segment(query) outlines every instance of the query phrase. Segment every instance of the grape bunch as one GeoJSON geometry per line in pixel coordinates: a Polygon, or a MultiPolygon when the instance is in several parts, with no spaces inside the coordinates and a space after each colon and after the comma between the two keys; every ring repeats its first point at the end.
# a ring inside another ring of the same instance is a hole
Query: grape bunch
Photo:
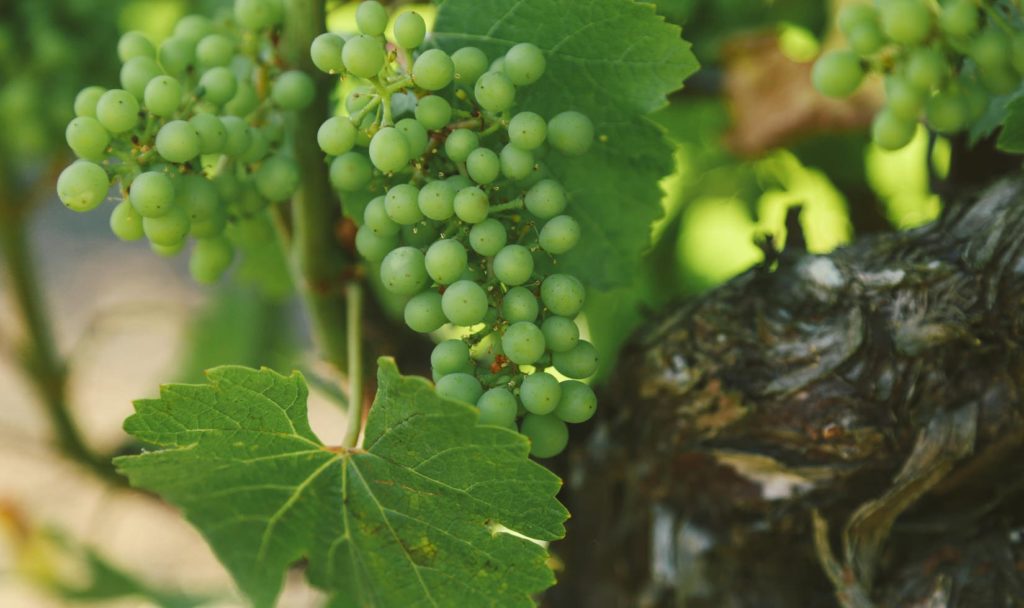
{"type": "Polygon", "coordinates": [[[849,49],[832,51],[819,58],[812,70],[812,84],[822,93],[834,97],[848,97],[857,89],[868,71],[885,75],[886,106],[874,117],[871,131],[874,142],[884,149],[900,149],[912,141],[919,119],[937,133],[952,134],[964,130],[983,116],[993,98],[1014,92],[1020,87],[1024,73],[1024,31],[1021,26],[1023,16],[1007,3],[984,0],[946,0],[941,4],[927,0],[877,0],[876,4],[854,4],[846,7],[838,14],[838,23],[848,42],[849,49]]]}
{"type": "Polygon", "coordinates": [[[585,288],[578,278],[558,270],[558,256],[571,250],[580,238],[580,224],[566,212],[569,195],[543,164],[548,154],[583,155],[592,143],[595,128],[584,114],[567,110],[548,119],[534,112],[514,110],[517,88],[535,83],[545,73],[546,59],[538,46],[518,43],[493,62],[477,47],[463,47],[450,55],[436,47],[416,52],[425,40],[425,22],[416,12],[405,12],[394,18],[394,44],[382,37],[390,18],[383,6],[373,0],[360,3],[356,15],[359,33],[346,39],[332,33],[321,34],[311,45],[312,62],[322,71],[341,76],[352,91],[343,102],[347,114],[328,118],[318,132],[319,145],[330,159],[330,177],[334,187],[350,196],[362,191],[369,199],[356,234],[356,248],[370,263],[379,264],[380,283],[391,293],[407,298],[403,314],[408,327],[425,334],[449,325],[464,329],[465,337],[440,341],[430,357],[437,391],[444,397],[477,405],[481,423],[516,428],[531,439],[532,455],[549,458],[563,451],[568,439],[567,423],[585,422],[596,412],[596,395],[582,380],[594,374],[599,363],[595,346],[581,338],[575,319],[584,304],[585,288]],[[561,381],[547,370],[553,369],[568,380],[561,381]]]}
{"type": "Polygon", "coordinates": [[[118,183],[121,196],[109,215],[111,229],[117,237],[128,242],[146,238],[157,255],[172,256],[181,252],[190,236],[195,240],[189,259],[190,273],[199,283],[215,282],[230,266],[236,245],[272,238],[265,208],[290,198],[299,185],[299,169],[285,142],[284,113],[308,107],[315,95],[313,80],[304,72],[284,68],[275,42],[284,11],[278,0],[236,0],[233,11],[214,19],[196,15],[185,16],[175,25],[172,35],[157,46],[139,32],[126,32],[118,42],[121,88],[86,87],[74,100],[74,117],[66,127],[66,142],[79,158],[60,174],[56,188],[60,199],[69,209],[83,213],[97,208],[106,200],[112,183],[118,183]]]}

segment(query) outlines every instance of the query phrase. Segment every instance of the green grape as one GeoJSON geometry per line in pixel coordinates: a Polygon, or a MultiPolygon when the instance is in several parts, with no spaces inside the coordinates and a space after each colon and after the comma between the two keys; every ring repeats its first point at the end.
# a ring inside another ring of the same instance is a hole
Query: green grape
{"type": "Polygon", "coordinates": [[[415,224],[401,227],[401,237],[405,244],[415,247],[419,249],[423,249],[427,247],[439,238],[439,233],[436,227],[426,222],[422,222],[415,224]]]}
{"type": "Polygon", "coordinates": [[[271,98],[276,105],[285,110],[300,110],[306,108],[313,100],[315,96],[315,85],[309,75],[299,70],[290,70],[280,74],[275,80],[271,92],[271,98]]]}
{"type": "Polygon", "coordinates": [[[578,243],[580,236],[580,228],[575,219],[567,215],[560,215],[550,220],[542,227],[539,237],[539,243],[542,249],[554,255],[560,255],[569,251],[578,243]]]}
{"type": "Polygon", "coordinates": [[[565,449],[568,443],[568,428],[564,422],[552,414],[541,416],[534,414],[526,414],[519,431],[530,440],[531,444],[530,454],[537,458],[550,458],[558,455],[565,449]]]}
{"type": "Polygon", "coordinates": [[[134,209],[129,202],[126,200],[118,204],[114,209],[110,218],[110,226],[112,231],[117,238],[123,241],[135,241],[141,239],[144,235],[142,223],[143,219],[134,209]]]}
{"type": "Polygon", "coordinates": [[[495,256],[493,262],[493,272],[499,280],[509,286],[521,285],[529,281],[534,269],[534,261],[531,252],[525,246],[513,244],[505,246],[495,256]]]}
{"type": "Polygon", "coordinates": [[[441,375],[445,375],[458,372],[467,372],[471,370],[470,353],[468,345],[463,340],[450,339],[441,342],[436,345],[431,354],[430,360],[432,369],[441,375]]]}
{"type": "Polygon", "coordinates": [[[423,215],[420,210],[418,205],[419,189],[410,184],[399,184],[388,190],[385,200],[385,209],[387,214],[392,220],[401,225],[412,225],[423,219],[423,215]]]}
{"type": "Polygon", "coordinates": [[[859,4],[849,4],[842,7],[837,16],[837,22],[841,31],[848,34],[855,27],[864,23],[876,23],[878,19],[877,11],[871,5],[861,3],[859,4]]]}
{"type": "Polygon", "coordinates": [[[110,136],[97,119],[86,116],[81,116],[73,119],[67,126],[65,133],[67,143],[77,156],[83,158],[96,160],[103,157],[105,150],[110,142],[110,136]]]}
{"type": "Polygon", "coordinates": [[[471,153],[479,147],[479,138],[476,132],[464,128],[460,128],[451,132],[448,136],[445,142],[445,152],[451,161],[457,163],[461,163],[466,161],[471,153]]]}
{"type": "Polygon", "coordinates": [[[106,91],[105,87],[91,86],[83,89],[77,94],[74,103],[74,112],[76,116],[96,117],[96,109],[99,100],[106,91]]]}
{"type": "Polygon", "coordinates": [[[217,215],[221,209],[221,204],[218,192],[213,183],[201,176],[195,175],[189,175],[179,179],[176,199],[180,207],[185,210],[190,222],[205,221],[217,215]]]}
{"type": "Polygon", "coordinates": [[[236,116],[222,116],[220,119],[227,135],[223,150],[226,155],[238,158],[249,148],[250,140],[250,134],[248,124],[242,119],[236,116]]]}
{"type": "Polygon", "coordinates": [[[67,208],[79,212],[87,212],[99,206],[106,197],[110,186],[108,177],[104,169],[95,163],[79,160],[66,167],[59,176],[57,182],[57,192],[60,199],[67,208]]]}
{"type": "Polygon", "coordinates": [[[379,40],[369,36],[357,36],[346,41],[342,54],[343,64],[347,70],[356,76],[364,78],[373,78],[384,66],[387,57],[379,40]]]}
{"type": "Polygon", "coordinates": [[[317,140],[320,147],[327,155],[338,156],[352,149],[355,144],[356,134],[356,128],[348,118],[335,116],[330,118],[322,124],[317,133],[317,140]]]}
{"type": "Polygon", "coordinates": [[[433,130],[437,130],[442,128],[448,124],[451,119],[452,111],[451,107],[448,101],[442,97],[434,95],[428,95],[419,99],[415,111],[415,117],[426,129],[433,130]]]}
{"type": "Polygon", "coordinates": [[[975,33],[980,25],[980,16],[974,0],[954,0],[944,4],[938,18],[940,29],[949,36],[965,38],[975,33]]]}
{"type": "Polygon", "coordinates": [[[996,27],[987,27],[970,42],[969,56],[975,61],[982,72],[997,72],[1006,68],[1012,50],[1012,43],[1008,36],[996,27]]]}
{"type": "Polygon", "coordinates": [[[456,173],[444,179],[444,182],[451,186],[453,190],[457,192],[462,189],[473,186],[472,181],[467,177],[461,174],[456,173]]]}
{"type": "Polygon", "coordinates": [[[222,235],[225,231],[227,224],[227,213],[223,208],[219,208],[216,212],[206,219],[199,221],[192,221],[190,229],[190,235],[196,238],[210,238],[222,235]]]}
{"type": "Polygon", "coordinates": [[[168,258],[178,256],[184,248],[186,242],[184,239],[172,245],[166,246],[150,242],[150,249],[156,254],[162,257],[168,258]]]}
{"type": "Polygon", "coordinates": [[[500,57],[495,59],[488,68],[486,72],[492,72],[504,74],[504,63],[505,61],[504,57],[500,57]]]}
{"type": "Polygon", "coordinates": [[[421,213],[429,219],[437,221],[444,221],[450,219],[454,212],[454,205],[455,191],[450,184],[444,181],[433,181],[428,183],[419,191],[418,200],[418,206],[421,213]]]}
{"type": "Polygon", "coordinates": [[[454,325],[467,327],[475,325],[483,321],[488,311],[488,301],[486,293],[481,286],[470,280],[460,280],[447,287],[442,297],[442,307],[446,317],[454,325]]]}
{"type": "Polygon", "coordinates": [[[294,159],[283,154],[277,154],[265,159],[255,174],[255,180],[256,188],[262,196],[272,203],[284,201],[292,197],[298,189],[300,178],[299,166],[294,159]]]}
{"type": "Polygon", "coordinates": [[[246,181],[242,187],[241,193],[234,202],[234,206],[238,208],[243,214],[255,214],[266,209],[268,202],[259,193],[250,181],[246,181]]]}
{"type": "Polygon", "coordinates": [[[454,211],[457,217],[463,221],[470,224],[477,224],[487,219],[489,209],[489,205],[487,195],[477,187],[468,187],[460,190],[456,193],[454,201],[454,211]]]}
{"type": "Polygon", "coordinates": [[[410,11],[401,14],[395,19],[394,28],[394,36],[397,43],[401,48],[410,49],[415,49],[423,42],[426,32],[426,27],[424,19],[416,12],[410,11]]]}
{"type": "Polygon", "coordinates": [[[593,416],[597,408],[597,397],[589,386],[576,380],[571,380],[561,383],[561,398],[554,412],[555,416],[566,422],[575,424],[585,422],[593,416]]]}
{"type": "Polygon", "coordinates": [[[552,118],[548,125],[548,141],[550,145],[567,156],[579,156],[585,154],[591,146],[594,136],[594,126],[588,117],[578,112],[572,111],[565,111],[552,118]]]}
{"type": "Polygon", "coordinates": [[[928,101],[926,108],[926,118],[930,127],[938,133],[953,133],[959,131],[965,126],[968,115],[968,110],[965,99],[956,91],[941,91],[928,101]]]}
{"type": "Polygon", "coordinates": [[[189,264],[190,274],[196,282],[203,284],[211,284],[219,280],[229,267],[234,257],[234,250],[230,242],[226,238],[222,237],[204,238],[198,239],[191,253],[189,264]]]}
{"type": "Polygon", "coordinates": [[[411,155],[409,144],[404,134],[394,127],[384,127],[374,135],[369,145],[369,152],[370,160],[376,168],[385,173],[391,173],[399,170],[408,165],[411,155]]]}
{"type": "Polygon", "coordinates": [[[195,41],[182,37],[172,37],[165,40],[160,44],[158,52],[158,62],[168,74],[175,75],[185,75],[195,61],[195,41]]]}
{"type": "Polygon", "coordinates": [[[154,244],[169,247],[173,246],[184,240],[189,233],[190,222],[184,209],[172,205],[167,212],[158,217],[143,217],[143,226],[146,237],[154,244]]]}
{"type": "Polygon", "coordinates": [[[468,258],[465,248],[455,239],[445,239],[434,242],[428,249],[425,256],[425,264],[427,272],[432,279],[439,284],[446,285],[453,283],[460,278],[466,269],[468,258]]]}
{"type": "Polygon", "coordinates": [[[514,395],[508,390],[504,388],[493,388],[483,393],[476,403],[479,413],[478,424],[504,427],[508,427],[514,424],[517,416],[518,404],[514,395]]]}
{"type": "Polygon", "coordinates": [[[506,177],[512,180],[522,180],[530,176],[534,169],[534,159],[532,153],[526,150],[521,149],[510,143],[503,148],[500,154],[500,163],[501,173],[506,177]]]}
{"type": "Polygon", "coordinates": [[[196,59],[199,65],[203,68],[207,68],[219,66],[228,66],[233,58],[235,51],[235,46],[233,41],[225,35],[213,33],[204,36],[197,44],[196,51],[196,59]]]}
{"type": "Polygon", "coordinates": [[[387,213],[385,202],[385,196],[377,196],[369,202],[364,210],[364,225],[368,227],[377,234],[383,236],[388,236],[397,235],[401,228],[401,226],[392,220],[387,213]]]}
{"type": "Polygon", "coordinates": [[[244,117],[256,110],[260,103],[260,99],[252,85],[244,80],[237,81],[237,91],[234,97],[224,105],[224,111],[232,116],[244,117]]]}
{"type": "Polygon", "coordinates": [[[905,61],[905,77],[910,84],[924,91],[929,92],[933,89],[943,84],[948,73],[949,67],[945,57],[940,51],[931,48],[919,47],[911,51],[905,61]]]}
{"type": "Polygon", "coordinates": [[[129,31],[122,35],[119,40],[117,46],[117,53],[121,62],[126,62],[135,57],[144,57],[155,58],[156,54],[156,49],[150,40],[143,33],[136,31],[129,31]]]}
{"type": "Polygon", "coordinates": [[[192,117],[189,121],[199,137],[201,154],[215,154],[223,152],[226,146],[228,136],[227,131],[222,121],[216,115],[201,113],[192,117]]]}
{"type": "Polygon", "coordinates": [[[130,130],[136,126],[139,120],[139,105],[137,99],[130,93],[122,89],[110,89],[99,98],[96,108],[96,117],[107,130],[114,134],[122,133],[130,130]]]}
{"type": "Polygon", "coordinates": [[[912,140],[916,131],[916,122],[901,118],[888,109],[884,109],[875,116],[872,125],[871,132],[874,143],[883,149],[894,150],[904,147],[912,140]]]}
{"type": "Polygon", "coordinates": [[[474,47],[463,47],[454,52],[451,57],[455,68],[454,80],[460,84],[467,86],[473,85],[482,74],[487,70],[488,62],[486,54],[478,48],[474,47]]]}
{"type": "Polygon", "coordinates": [[[469,243],[471,248],[477,253],[483,256],[492,256],[498,253],[507,243],[507,233],[503,224],[498,220],[491,218],[473,226],[470,231],[469,236],[469,243]]]}
{"type": "Polygon", "coordinates": [[[389,252],[398,246],[398,237],[395,235],[381,235],[375,232],[368,226],[362,226],[357,230],[355,241],[355,245],[357,250],[364,258],[373,263],[380,263],[389,252]]]}
{"type": "Polygon", "coordinates": [[[817,90],[826,96],[841,98],[850,96],[860,85],[864,75],[864,70],[859,59],[856,54],[850,51],[832,51],[823,55],[814,63],[811,74],[812,83],[817,90]]]}
{"type": "Polygon", "coordinates": [[[407,326],[419,333],[427,333],[435,331],[444,325],[447,321],[442,309],[442,296],[435,291],[428,290],[413,296],[407,303],[404,309],[404,319],[407,326]]]}
{"type": "Polygon", "coordinates": [[[374,99],[375,95],[370,87],[362,86],[355,88],[352,92],[347,95],[345,103],[346,110],[351,114],[358,112],[367,106],[372,99],[374,99]]]}
{"type": "Polygon", "coordinates": [[[510,325],[501,338],[502,351],[512,362],[521,365],[531,365],[540,359],[545,350],[545,341],[541,331],[533,322],[518,322],[510,325]]]}
{"type": "Polygon", "coordinates": [[[170,177],[163,173],[154,171],[139,174],[131,183],[129,193],[129,200],[136,211],[144,217],[158,217],[167,213],[171,208],[175,198],[174,185],[170,177]]]}
{"type": "Polygon", "coordinates": [[[562,274],[553,274],[544,279],[541,288],[541,300],[548,310],[554,314],[567,317],[574,317],[582,308],[585,298],[585,290],[581,282],[572,275],[562,274]]]}
{"type": "Polygon", "coordinates": [[[197,43],[204,37],[213,32],[213,25],[210,19],[206,16],[195,14],[191,14],[183,17],[177,22],[173,30],[173,35],[191,39],[197,43]]]}
{"type": "Polygon", "coordinates": [[[502,300],[501,310],[503,318],[511,323],[526,321],[531,322],[535,321],[540,312],[537,297],[527,289],[523,287],[512,287],[504,296],[502,300]]]}
{"type": "Polygon", "coordinates": [[[535,82],[544,74],[546,67],[546,60],[542,51],[533,44],[524,42],[517,44],[508,50],[504,58],[504,72],[515,86],[525,86],[535,82]]]}
{"type": "Polygon", "coordinates": [[[498,155],[488,148],[477,148],[470,153],[466,161],[466,168],[470,178],[477,183],[483,185],[490,184],[499,176],[501,165],[498,155]]]}
{"type": "Polygon", "coordinates": [[[552,353],[552,363],[557,371],[570,378],[580,379],[589,377],[597,371],[598,365],[598,354],[596,349],[591,343],[581,339],[572,349],[566,351],[552,353]]]}
{"type": "Polygon", "coordinates": [[[520,112],[511,119],[508,126],[508,133],[511,144],[523,150],[534,150],[543,144],[547,135],[547,122],[539,115],[532,112],[520,112]]]}
{"type": "Polygon", "coordinates": [[[527,210],[534,215],[541,219],[549,219],[561,213],[566,209],[566,197],[565,192],[560,183],[551,179],[545,179],[532,186],[524,198],[527,210]]]}
{"type": "Polygon", "coordinates": [[[428,277],[425,267],[424,254],[418,249],[408,246],[402,246],[391,251],[383,260],[381,266],[381,279],[384,286],[390,291],[399,295],[413,295],[428,285],[428,277]]]}
{"type": "Polygon", "coordinates": [[[867,22],[856,25],[846,35],[851,48],[858,54],[862,56],[870,55],[881,49],[885,44],[885,38],[878,24],[873,22],[867,22]]]}
{"type": "Polygon", "coordinates": [[[547,347],[554,353],[566,352],[574,348],[579,342],[579,330],[575,322],[570,318],[559,316],[549,316],[541,325],[542,333],[544,334],[547,347]]]}
{"type": "Polygon", "coordinates": [[[137,99],[142,99],[147,85],[152,79],[162,74],[161,68],[153,58],[144,56],[136,56],[125,62],[120,71],[120,81],[123,88],[129,92],[137,99]]]}
{"type": "Polygon", "coordinates": [[[388,21],[388,14],[385,8],[378,2],[374,0],[365,0],[359,4],[356,13],[356,21],[360,32],[369,36],[379,36],[383,34],[386,28],[388,21]]]}
{"type": "Polygon", "coordinates": [[[157,134],[156,141],[156,149],[162,158],[173,163],[184,163],[194,158],[199,154],[200,146],[199,135],[191,124],[183,120],[174,120],[161,127],[157,134]]]}
{"type": "Polygon", "coordinates": [[[886,106],[892,114],[899,118],[909,121],[916,120],[924,106],[925,97],[923,92],[909,83],[903,78],[896,76],[890,76],[886,81],[886,106]]]}
{"type": "Polygon", "coordinates": [[[561,389],[559,381],[553,376],[542,371],[526,376],[522,383],[519,395],[524,407],[528,412],[539,415],[544,415],[553,412],[559,404],[561,397],[561,389]]]}
{"type": "Polygon", "coordinates": [[[395,126],[406,138],[409,148],[411,158],[418,158],[424,154],[427,148],[429,139],[426,128],[414,118],[406,118],[397,122],[395,126]]]}
{"type": "Polygon", "coordinates": [[[931,31],[933,20],[933,15],[929,7],[921,0],[888,0],[879,5],[880,19],[882,30],[889,39],[897,43],[911,46],[919,44],[926,40],[931,31]]]}
{"type": "Polygon", "coordinates": [[[454,71],[454,63],[447,53],[439,49],[429,49],[421,54],[414,62],[412,69],[413,80],[418,87],[430,91],[436,91],[442,89],[452,82],[454,71]]]}
{"type": "Polygon", "coordinates": [[[474,376],[464,373],[458,372],[443,376],[436,384],[436,391],[439,396],[445,399],[467,403],[471,405],[476,403],[483,393],[483,389],[479,382],[474,376]]]}
{"type": "Polygon", "coordinates": [[[515,98],[515,87],[511,80],[503,73],[495,72],[487,72],[477,79],[474,89],[474,96],[478,104],[487,111],[495,113],[507,110],[513,105],[515,98]]]}
{"type": "Polygon", "coordinates": [[[323,33],[316,37],[311,44],[310,53],[312,61],[319,70],[329,74],[336,74],[343,73],[345,69],[342,59],[344,40],[341,36],[331,33],[323,33]]]}
{"type": "Polygon", "coordinates": [[[355,191],[360,190],[368,184],[372,177],[372,168],[368,159],[364,155],[354,151],[350,151],[335,158],[331,163],[329,173],[331,183],[336,189],[344,191],[355,191]]]}
{"type": "MultiPolygon", "coordinates": [[[[222,105],[233,99],[238,89],[237,80],[229,68],[219,66],[208,69],[200,78],[199,84],[203,91],[203,98],[218,106],[222,105]]],[[[276,93],[281,80],[290,72],[286,72],[275,81],[272,96],[275,102],[278,102],[276,93]]]]}
{"type": "Polygon", "coordinates": [[[246,29],[256,31],[268,28],[278,24],[283,20],[284,10],[280,0],[234,0],[234,15],[239,25],[246,29]]]}
{"type": "Polygon", "coordinates": [[[171,76],[161,75],[150,80],[145,88],[143,96],[144,103],[149,112],[158,117],[169,117],[177,110],[182,98],[182,89],[178,80],[171,76]]]}

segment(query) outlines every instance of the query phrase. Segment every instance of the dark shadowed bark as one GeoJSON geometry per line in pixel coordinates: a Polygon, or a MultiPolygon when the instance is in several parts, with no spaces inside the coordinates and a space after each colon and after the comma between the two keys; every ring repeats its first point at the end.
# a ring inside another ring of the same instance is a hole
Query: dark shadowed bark
{"type": "Polygon", "coordinates": [[[788,248],[772,268],[755,268],[700,299],[657,318],[633,340],[603,401],[603,413],[586,428],[563,464],[570,521],[567,541],[554,548],[566,567],[546,603],[555,606],[820,607],[914,606],[943,607],[1024,606],[1024,415],[1020,393],[1024,379],[1024,179],[1008,177],[948,208],[940,222],[908,232],[870,237],[823,257],[788,248]]]}

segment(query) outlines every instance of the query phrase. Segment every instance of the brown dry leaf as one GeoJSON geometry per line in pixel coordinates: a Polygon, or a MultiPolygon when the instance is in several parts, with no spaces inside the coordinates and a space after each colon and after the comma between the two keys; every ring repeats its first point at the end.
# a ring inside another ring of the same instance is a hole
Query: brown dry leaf
{"type": "Polygon", "coordinates": [[[813,88],[810,78],[812,63],[798,63],[785,56],[779,48],[777,34],[760,32],[739,37],[731,41],[724,50],[724,89],[733,120],[733,127],[727,135],[726,144],[735,153],[742,156],[757,156],[807,135],[822,132],[857,130],[867,127],[881,103],[882,97],[878,81],[868,81],[850,98],[841,101],[825,97],[813,88]]]}

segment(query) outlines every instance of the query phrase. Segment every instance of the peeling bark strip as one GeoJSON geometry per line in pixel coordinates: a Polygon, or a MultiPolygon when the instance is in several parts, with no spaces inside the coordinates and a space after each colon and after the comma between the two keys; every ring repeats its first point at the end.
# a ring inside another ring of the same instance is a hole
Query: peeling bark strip
{"type": "Polygon", "coordinates": [[[810,607],[976,607],[1024,605],[1024,421],[1021,396],[1024,371],[1024,179],[998,181],[969,205],[953,206],[940,222],[908,232],[868,238],[825,257],[785,251],[774,271],[754,269],[688,306],[671,312],[640,334],[625,354],[603,414],[568,462],[566,499],[573,514],[567,540],[557,549],[566,563],[562,584],[549,595],[549,604],[563,606],[810,607]]]}

